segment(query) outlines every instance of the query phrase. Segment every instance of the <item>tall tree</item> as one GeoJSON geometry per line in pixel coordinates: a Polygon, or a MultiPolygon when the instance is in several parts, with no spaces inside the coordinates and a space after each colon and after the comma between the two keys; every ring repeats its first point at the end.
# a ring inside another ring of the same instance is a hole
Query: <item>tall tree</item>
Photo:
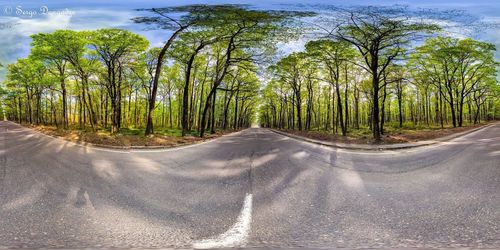
{"type": "Polygon", "coordinates": [[[208,93],[205,106],[201,117],[200,128],[200,136],[203,137],[205,130],[207,113],[210,105],[216,105],[210,100],[216,96],[216,92],[218,88],[224,80],[231,67],[237,67],[242,62],[256,62],[261,60],[275,51],[276,45],[276,39],[285,37],[284,35],[290,26],[286,23],[293,18],[299,16],[309,15],[309,13],[284,11],[275,11],[253,10],[232,7],[234,8],[227,8],[211,21],[211,27],[214,33],[224,37],[217,43],[216,50],[219,56],[216,57],[215,76],[211,88],[208,93]]]}
{"type": "Polygon", "coordinates": [[[359,65],[371,74],[372,82],[372,99],[373,103],[372,118],[372,128],[374,140],[378,142],[381,140],[380,134],[379,99],[379,92],[383,75],[388,66],[392,64],[394,60],[403,54],[404,48],[417,39],[422,33],[435,31],[439,29],[438,26],[412,20],[403,12],[392,12],[384,13],[377,9],[369,8],[361,8],[354,11],[348,11],[348,15],[346,24],[340,26],[335,34],[331,34],[335,38],[348,42],[352,44],[357,48],[363,59],[364,65],[359,65]]]}
{"type": "Polygon", "coordinates": [[[211,24],[214,18],[219,18],[221,17],[217,14],[225,11],[229,11],[238,7],[231,5],[187,5],[183,6],[169,7],[163,8],[141,9],[139,10],[152,12],[155,16],[147,16],[134,18],[133,21],[137,23],[141,23],[155,26],[161,29],[172,30],[173,32],[162,47],[158,56],[157,63],[153,80],[152,85],[151,99],[149,100],[146,130],[145,131],[145,135],[149,135],[153,133],[153,115],[155,107],[156,98],[161,71],[167,51],[179,35],[186,30],[192,27],[195,28],[211,24]]]}
{"type": "Polygon", "coordinates": [[[497,63],[493,60],[493,52],[495,48],[492,44],[482,42],[469,39],[459,39],[447,37],[439,37],[428,39],[425,43],[417,48],[415,53],[410,57],[409,65],[413,68],[414,77],[434,85],[438,88],[440,95],[449,105],[453,127],[462,126],[463,122],[463,110],[465,98],[469,96],[479,84],[495,77],[497,63]]]}
{"type": "Polygon", "coordinates": [[[97,118],[92,101],[91,95],[89,92],[89,80],[95,70],[95,60],[87,57],[88,49],[87,47],[88,43],[87,37],[88,33],[87,31],[81,31],[81,32],[69,30],[56,30],[52,36],[57,37],[59,52],[63,59],[70,63],[72,74],[77,76],[80,80],[82,93],[81,98],[81,102],[87,109],[90,123],[93,128],[97,125],[97,118]]]}
{"type": "Polygon", "coordinates": [[[277,76],[279,80],[285,83],[292,89],[294,106],[297,111],[297,126],[299,131],[302,130],[302,96],[301,96],[304,79],[304,72],[305,62],[304,57],[307,55],[304,53],[293,53],[280,60],[275,66],[271,67],[271,69],[276,76],[277,76]]]}
{"type": "Polygon", "coordinates": [[[94,49],[95,54],[104,65],[106,69],[106,77],[105,86],[110,99],[113,113],[112,114],[112,123],[111,132],[114,133],[119,132],[121,124],[121,110],[122,87],[124,79],[124,69],[128,62],[136,58],[139,53],[144,52],[150,43],[143,37],[125,30],[117,29],[101,29],[99,30],[88,33],[88,38],[89,42],[94,49]]]}
{"type": "Polygon", "coordinates": [[[42,61],[32,58],[27,58],[25,59],[18,59],[15,63],[8,66],[8,77],[10,86],[14,85],[15,87],[23,89],[26,96],[27,119],[30,124],[39,124],[43,121],[42,100],[42,95],[44,90],[49,87],[50,83],[46,78],[47,70],[42,61]]]}
{"type": "MultiPolygon", "coordinates": [[[[335,89],[337,96],[337,106],[340,124],[343,136],[347,136],[347,105],[345,105],[345,112],[343,111],[343,107],[340,86],[341,78],[343,74],[346,78],[348,74],[344,70],[348,63],[355,60],[355,51],[351,44],[344,41],[320,40],[312,41],[306,44],[306,51],[311,54],[311,56],[319,58],[321,65],[327,70],[327,76],[324,80],[330,83],[335,89]],[[344,112],[345,114],[345,121],[344,118],[344,112]]],[[[345,83],[345,88],[347,91],[347,80],[345,83]]],[[[343,98],[347,101],[347,95],[343,98]]]]}
{"type": "Polygon", "coordinates": [[[31,36],[32,40],[32,44],[31,55],[42,60],[46,61],[48,70],[59,79],[60,89],[62,96],[62,107],[63,127],[68,128],[67,101],[67,95],[66,78],[68,77],[67,66],[68,62],[63,51],[61,50],[61,46],[64,46],[63,39],[65,39],[62,32],[57,32],[53,33],[40,33],[31,36]]]}
{"type": "Polygon", "coordinates": [[[206,47],[216,42],[221,38],[216,37],[211,31],[194,31],[192,32],[188,32],[182,35],[180,40],[174,44],[173,56],[176,60],[184,63],[185,81],[183,91],[181,124],[183,137],[188,131],[189,127],[189,110],[190,90],[192,70],[197,55],[206,47]]]}

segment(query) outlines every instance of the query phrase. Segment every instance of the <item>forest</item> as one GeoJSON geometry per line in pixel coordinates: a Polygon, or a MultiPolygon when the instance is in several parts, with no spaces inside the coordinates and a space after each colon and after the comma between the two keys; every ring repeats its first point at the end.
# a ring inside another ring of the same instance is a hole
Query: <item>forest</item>
{"type": "Polygon", "coordinates": [[[140,129],[145,136],[179,130],[180,135],[203,136],[208,133],[246,128],[254,124],[279,129],[319,131],[347,136],[356,131],[368,129],[377,143],[388,128],[460,127],[500,118],[500,91],[496,76],[498,63],[494,59],[495,45],[469,38],[458,38],[442,35],[442,27],[410,18],[403,12],[377,12],[371,9],[347,11],[320,34],[306,42],[304,50],[281,56],[277,51],[280,45],[302,38],[309,30],[300,20],[317,16],[313,12],[257,10],[235,5],[191,5],[157,9],[144,9],[149,14],[132,20],[138,24],[151,27],[168,34],[162,47],[151,47],[146,38],[127,30],[112,28],[84,31],[63,30],[32,35],[31,50],[28,56],[6,66],[7,76],[0,90],[5,117],[20,124],[47,125],[59,128],[88,131],[105,130],[112,134],[119,134],[128,129],[140,129]]]}
{"type": "MultiPolygon", "coordinates": [[[[493,57],[494,45],[470,39],[459,39],[447,37],[435,37],[427,40],[412,53],[408,54],[404,64],[390,64],[399,53],[398,48],[385,55],[380,66],[374,66],[373,58],[377,55],[377,50],[370,52],[368,48],[377,47],[370,43],[363,45],[353,45],[346,40],[318,40],[307,42],[305,51],[291,54],[281,60],[269,69],[272,76],[270,83],[263,90],[265,104],[260,109],[263,126],[282,129],[319,130],[347,135],[349,130],[358,130],[363,127],[368,128],[373,132],[373,138],[379,141],[385,126],[398,127],[423,127],[436,126],[442,128],[449,125],[460,127],[498,118],[498,86],[496,78],[496,63],[493,57]]],[[[371,41],[364,37],[360,41],[371,41]]]]}

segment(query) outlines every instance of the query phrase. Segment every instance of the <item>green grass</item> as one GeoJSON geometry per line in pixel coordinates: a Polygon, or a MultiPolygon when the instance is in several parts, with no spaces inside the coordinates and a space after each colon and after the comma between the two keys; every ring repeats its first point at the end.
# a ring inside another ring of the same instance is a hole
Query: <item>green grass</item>
{"type": "MultiPolygon", "coordinates": [[[[181,137],[182,135],[182,129],[174,128],[164,128],[162,129],[157,129],[155,130],[155,134],[157,134],[165,136],[174,136],[181,137]]],[[[199,136],[199,133],[196,131],[189,131],[187,135],[195,136],[199,136]]],[[[209,131],[208,132],[209,134],[209,131]]]]}
{"type": "MultiPolygon", "coordinates": [[[[347,135],[351,137],[360,138],[370,137],[372,134],[372,132],[369,127],[361,127],[358,129],[352,129],[348,128],[347,135]]],[[[340,133],[340,130],[339,131],[340,133]]]]}
{"type": "MultiPolygon", "coordinates": [[[[154,128],[154,134],[157,135],[163,136],[182,137],[182,129],[178,128],[154,128]]],[[[123,127],[118,134],[126,136],[144,136],[145,127],[123,127]]],[[[88,126],[81,128],[77,125],[71,125],[68,130],[78,131],[82,133],[91,132],[111,133],[111,127],[101,127],[96,130],[98,131],[92,131],[92,128],[88,126]]],[[[199,135],[198,131],[194,130],[188,132],[187,135],[198,137],[199,135]]],[[[206,132],[207,135],[211,134],[208,129],[206,132]]],[[[63,130],[62,127],[58,129],[63,130]]]]}
{"type": "MultiPolygon", "coordinates": [[[[428,127],[426,123],[415,124],[412,122],[405,122],[402,127],[399,127],[399,122],[395,121],[396,122],[386,122],[384,125],[384,133],[387,135],[410,134],[415,133],[419,131],[434,131],[442,129],[440,125],[431,123],[428,127]]],[[[356,129],[353,127],[349,127],[347,133],[348,136],[354,138],[372,138],[372,133],[371,129],[367,126],[360,126],[360,128],[356,129]]],[[[320,133],[329,134],[333,133],[330,131],[318,130],[315,127],[314,131],[320,133]]],[[[453,128],[452,124],[444,124],[444,129],[448,129],[453,128]]],[[[467,127],[475,124],[470,124],[465,120],[463,126],[467,127]]],[[[337,134],[341,134],[341,130],[342,129],[338,128],[337,134]]]]}
{"type": "MultiPolygon", "coordinates": [[[[145,128],[141,127],[122,127],[120,130],[119,135],[130,136],[144,136],[144,134],[145,128]]],[[[66,130],[78,131],[82,133],[91,132],[110,133],[111,131],[111,127],[100,127],[96,130],[98,131],[93,131],[91,127],[87,126],[83,128],[81,128],[77,125],[72,125],[66,130]]],[[[167,129],[155,128],[154,132],[159,135],[168,136],[181,136],[181,130],[179,129],[167,129]]],[[[61,128],[59,128],[59,130],[64,130],[61,128]]]]}
{"type": "MultiPolygon", "coordinates": [[[[182,135],[182,129],[176,128],[155,128],[154,130],[154,134],[157,135],[164,136],[181,137],[182,135]]],[[[121,128],[119,134],[123,135],[132,136],[144,136],[144,134],[145,128],[139,127],[141,128],[128,127],[130,128],[121,128]]],[[[196,131],[192,131],[187,134],[188,135],[195,136],[199,136],[199,133],[196,131]]],[[[106,132],[110,132],[110,128],[106,128],[105,130],[106,132]]]]}
{"type": "MultiPolygon", "coordinates": [[[[157,135],[163,136],[182,137],[182,129],[178,128],[155,128],[154,130],[154,134],[157,135]]],[[[140,127],[136,128],[132,127],[127,127],[129,128],[121,128],[119,134],[123,135],[132,136],[144,136],[144,134],[145,128],[140,127]]],[[[195,137],[199,136],[199,135],[198,131],[191,131],[186,134],[188,135],[195,136],[195,137]]],[[[102,130],[105,130],[103,131],[110,132],[110,128],[107,128],[102,130]]],[[[206,134],[210,134],[209,130],[206,134]]]]}
{"type": "MultiPolygon", "coordinates": [[[[144,135],[144,129],[136,128],[121,128],[120,130],[120,134],[124,135],[139,136],[144,135]]],[[[110,132],[110,128],[105,130],[108,132],[110,132]]]]}

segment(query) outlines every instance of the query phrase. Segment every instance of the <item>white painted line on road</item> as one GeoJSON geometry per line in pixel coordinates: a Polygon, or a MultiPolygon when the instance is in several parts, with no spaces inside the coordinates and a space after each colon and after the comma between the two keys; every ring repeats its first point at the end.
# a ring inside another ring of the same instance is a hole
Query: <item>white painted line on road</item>
{"type": "Polygon", "coordinates": [[[252,194],[246,194],[243,206],[235,224],[227,231],[217,237],[208,239],[201,240],[193,243],[193,248],[198,249],[220,248],[237,247],[241,247],[246,245],[248,238],[250,230],[251,225],[252,207],[252,194]]]}

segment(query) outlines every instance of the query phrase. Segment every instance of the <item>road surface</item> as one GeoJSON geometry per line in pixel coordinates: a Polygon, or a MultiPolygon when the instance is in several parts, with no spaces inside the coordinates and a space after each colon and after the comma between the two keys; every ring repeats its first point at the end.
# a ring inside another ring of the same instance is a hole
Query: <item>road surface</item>
{"type": "Polygon", "coordinates": [[[500,125],[491,126],[445,143],[408,150],[379,152],[351,151],[325,147],[299,141],[259,128],[252,128],[202,144],[170,150],[124,151],[90,148],[46,136],[9,122],[0,122],[0,247],[93,247],[157,247],[200,248],[246,246],[333,248],[388,247],[500,247],[500,125]]]}

